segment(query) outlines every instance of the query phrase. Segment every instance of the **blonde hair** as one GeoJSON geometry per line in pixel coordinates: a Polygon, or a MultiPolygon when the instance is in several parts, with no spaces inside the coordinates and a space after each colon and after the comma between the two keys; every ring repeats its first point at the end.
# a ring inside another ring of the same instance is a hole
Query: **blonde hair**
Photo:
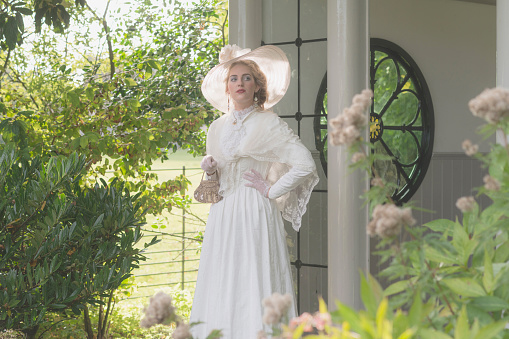
{"type": "Polygon", "coordinates": [[[259,91],[255,92],[255,96],[258,100],[256,102],[260,108],[264,109],[264,103],[268,100],[267,85],[267,79],[265,75],[261,70],[257,63],[251,60],[240,60],[233,63],[229,66],[228,74],[225,80],[227,90],[228,86],[228,80],[230,76],[230,72],[232,68],[239,64],[247,66],[249,68],[257,86],[259,87],[259,91]]]}

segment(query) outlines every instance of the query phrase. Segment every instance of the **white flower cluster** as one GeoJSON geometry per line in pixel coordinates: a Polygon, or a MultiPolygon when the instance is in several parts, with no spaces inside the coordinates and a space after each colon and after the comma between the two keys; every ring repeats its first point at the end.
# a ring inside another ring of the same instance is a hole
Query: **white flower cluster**
{"type": "Polygon", "coordinates": [[[161,291],[150,298],[150,303],[145,309],[145,317],[140,321],[140,326],[144,328],[149,328],[155,325],[174,320],[176,318],[175,309],[172,304],[172,300],[171,296],[161,291]]]}
{"type": "Polygon", "coordinates": [[[483,179],[484,183],[484,187],[488,190],[495,191],[499,191],[500,189],[500,182],[496,179],[492,177],[489,175],[485,175],[483,179]]]}
{"type": "Polygon", "coordinates": [[[484,119],[491,124],[497,124],[501,119],[509,114],[509,90],[499,87],[490,89],[486,89],[476,97],[469,102],[469,108],[474,115],[484,119]]]}
{"type": "Polygon", "coordinates": [[[458,199],[456,203],[456,207],[462,211],[463,213],[472,211],[474,208],[476,203],[474,198],[473,196],[470,196],[466,197],[462,197],[458,199]]]}
{"type": "Polygon", "coordinates": [[[372,236],[377,235],[383,238],[387,238],[395,236],[399,234],[402,226],[404,225],[413,226],[416,222],[412,215],[412,210],[409,208],[400,208],[392,204],[386,204],[382,205],[377,205],[374,209],[372,215],[372,219],[367,226],[367,233],[372,236]]]}
{"type": "Polygon", "coordinates": [[[477,144],[472,144],[472,143],[469,139],[465,139],[462,144],[462,148],[465,152],[466,155],[471,156],[475,155],[478,151],[479,148],[477,144]]]}
{"type": "Polygon", "coordinates": [[[238,57],[248,53],[252,50],[248,48],[242,49],[238,46],[234,44],[235,45],[227,45],[222,48],[220,53],[219,56],[219,61],[221,64],[230,60],[238,57]]]}
{"type": "Polygon", "coordinates": [[[268,325],[276,325],[280,322],[282,317],[286,315],[289,309],[292,304],[293,300],[292,296],[289,294],[282,295],[278,293],[275,293],[271,296],[263,299],[262,303],[264,308],[263,322],[268,325]]]}
{"type": "Polygon", "coordinates": [[[333,127],[333,131],[331,133],[331,143],[334,145],[345,145],[350,146],[361,137],[360,129],[366,125],[368,121],[367,115],[364,113],[370,105],[373,94],[372,90],[366,89],[361,92],[361,94],[354,95],[352,106],[345,108],[342,113],[330,121],[331,126],[333,127]]]}

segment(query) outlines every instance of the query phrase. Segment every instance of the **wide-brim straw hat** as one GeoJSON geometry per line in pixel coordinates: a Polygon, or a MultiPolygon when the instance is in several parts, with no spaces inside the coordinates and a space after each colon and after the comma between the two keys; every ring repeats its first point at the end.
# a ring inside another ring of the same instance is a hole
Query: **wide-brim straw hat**
{"type": "Polygon", "coordinates": [[[235,45],[226,45],[221,51],[219,58],[220,63],[209,71],[202,83],[201,89],[203,94],[210,104],[223,113],[228,113],[228,95],[226,92],[226,79],[231,65],[237,61],[246,60],[252,60],[258,65],[267,78],[267,99],[264,105],[264,109],[268,109],[273,106],[281,100],[287,91],[290,81],[291,71],[289,62],[284,52],[278,47],[271,45],[262,46],[252,51],[249,49],[242,49],[235,45]]]}

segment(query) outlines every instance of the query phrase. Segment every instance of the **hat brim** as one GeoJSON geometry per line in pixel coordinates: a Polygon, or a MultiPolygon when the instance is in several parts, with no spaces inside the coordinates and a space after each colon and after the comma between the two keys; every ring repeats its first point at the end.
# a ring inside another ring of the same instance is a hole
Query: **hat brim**
{"type": "Polygon", "coordinates": [[[261,70],[265,75],[267,79],[267,92],[268,96],[263,108],[268,109],[273,106],[282,99],[286,92],[290,83],[291,69],[287,58],[284,52],[278,47],[271,45],[265,45],[243,55],[220,64],[211,69],[206,76],[202,83],[201,89],[203,94],[209,103],[221,112],[228,113],[228,95],[226,92],[226,79],[231,64],[243,60],[251,60],[257,63],[261,70]]]}

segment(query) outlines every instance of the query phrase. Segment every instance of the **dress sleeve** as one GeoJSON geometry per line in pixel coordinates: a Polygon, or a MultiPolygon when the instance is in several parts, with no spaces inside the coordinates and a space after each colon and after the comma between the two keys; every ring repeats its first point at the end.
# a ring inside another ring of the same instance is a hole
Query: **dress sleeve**
{"type": "Polygon", "coordinates": [[[312,176],[313,172],[309,170],[300,169],[296,167],[292,167],[289,171],[280,178],[270,189],[268,195],[270,199],[276,199],[280,197],[294,189],[304,182],[308,177],[312,176]]]}
{"type": "Polygon", "coordinates": [[[271,111],[253,116],[250,124],[251,129],[240,145],[241,156],[249,156],[260,161],[267,161],[272,163],[267,178],[272,187],[268,195],[276,199],[276,203],[284,219],[292,223],[292,227],[297,231],[300,229],[302,218],[306,211],[312,190],[319,180],[316,169],[316,165],[310,152],[302,143],[300,139],[290,127],[280,118],[271,111]]]}

